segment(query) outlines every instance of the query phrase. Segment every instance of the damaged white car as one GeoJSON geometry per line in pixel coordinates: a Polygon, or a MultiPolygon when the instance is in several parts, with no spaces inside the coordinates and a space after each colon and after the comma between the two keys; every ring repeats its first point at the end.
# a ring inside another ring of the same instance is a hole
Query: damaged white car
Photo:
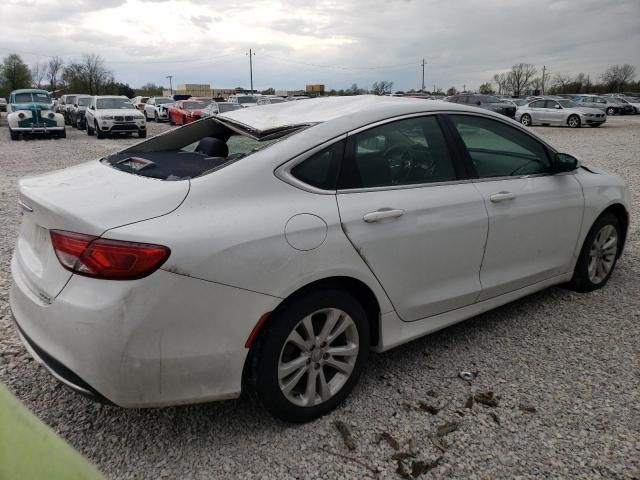
{"type": "Polygon", "coordinates": [[[125,407],[157,406],[233,398],[250,389],[273,416],[295,422],[307,421],[328,412],[344,400],[358,380],[370,350],[381,352],[544,288],[563,283],[583,293],[606,285],[622,252],[628,228],[629,192],[622,178],[583,166],[513,120],[486,110],[445,102],[423,102],[391,97],[357,96],[285,103],[222,113],[168,132],[100,160],[19,181],[19,203],[25,214],[12,262],[11,309],[24,344],[58,379],[80,392],[125,407]]]}

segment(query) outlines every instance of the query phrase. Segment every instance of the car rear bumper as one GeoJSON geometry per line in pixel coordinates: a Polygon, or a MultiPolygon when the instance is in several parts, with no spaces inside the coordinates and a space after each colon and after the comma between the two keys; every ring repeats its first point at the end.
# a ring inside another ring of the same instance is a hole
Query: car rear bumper
{"type": "Polygon", "coordinates": [[[74,275],[59,295],[49,304],[43,302],[28,286],[14,257],[12,264],[13,283],[10,292],[10,306],[24,344],[38,361],[42,362],[56,378],[80,393],[124,407],[147,407],[235,398],[240,394],[243,366],[248,352],[244,345],[253,327],[262,314],[272,310],[279,301],[273,297],[159,270],[149,277],[132,281],[105,281],[74,275]]]}

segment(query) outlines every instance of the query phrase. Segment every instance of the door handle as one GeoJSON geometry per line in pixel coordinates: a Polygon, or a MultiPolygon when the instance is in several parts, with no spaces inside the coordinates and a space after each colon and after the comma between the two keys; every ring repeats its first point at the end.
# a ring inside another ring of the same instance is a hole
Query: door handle
{"type": "Polygon", "coordinates": [[[511,192],[502,191],[492,195],[490,197],[491,202],[497,203],[500,202],[508,200],[512,200],[516,198],[515,194],[511,192]]]}
{"type": "Polygon", "coordinates": [[[363,220],[368,223],[377,222],[385,219],[396,218],[401,216],[406,212],[401,209],[382,208],[376,211],[368,213],[363,216],[363,220]]]}

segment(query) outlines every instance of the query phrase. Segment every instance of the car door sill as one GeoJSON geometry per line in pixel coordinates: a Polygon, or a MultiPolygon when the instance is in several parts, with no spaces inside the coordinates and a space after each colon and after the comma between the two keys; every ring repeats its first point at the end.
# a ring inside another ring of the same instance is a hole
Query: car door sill
{"type": "Polygon", "coordinates": [[[381,342],[373,349],[377,352],[383,352],[405,343],[493,309],[551,286],[567,282],[571,279],[573,272],[568,272],[504,294],[481,301],[467,306],[422,319],[409,322],[404,321],[394,312],[383,315],[381,321],[381,342]]]}

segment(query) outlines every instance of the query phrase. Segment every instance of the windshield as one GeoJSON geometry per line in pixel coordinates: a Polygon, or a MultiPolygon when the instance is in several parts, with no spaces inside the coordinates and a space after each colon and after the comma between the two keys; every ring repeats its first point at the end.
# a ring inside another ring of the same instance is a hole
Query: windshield
{"type": "Polygon", "coordinates": [[[562,107],[567,108],[573,108],[578,106],[578,105],[570,100],[557,100],[557,101],[562,107]]]}
{"type": "Polygon", "coordinates": [[[124,98],[103,98],[97,100],[96,105],[96,109],[134,109],[133,104],[128,100],[124,98]]]}
{"type": "Polygon", "coordinates": [[[172,100],[168,98],[156,98],[155,101],[156,104],[163,104],[172,102],[172,100]]]}
{"type": "Polygon", "coordinates": [[[91,102],[91,98],[89,97],[80,97],[77,102],[78,105],[81,106],[88,106],[90,103],[91,102]]]}
{"type": "Polygon", "coordinates": [[[242,104],[257,103],[257,98],[252,96],[239,96],[237,97],[238,103],[242,104]]]}
{"type": "Polygon", "coordinates": [[[205,104],[199,101],[197,102],[184,102],[182,108],[188,110],[203,109],[205,106],[205,104]]]}
{"type": "Polygon", "coordinates": [[[207,98],[198,98],[193,101],[201,103],[206,106],[210,105],[213,101],[213,99],[207,98]]]}
{"type": "Polygon", "coordinates": [[[219,112],[222,113],[239,109],[242,108],[238,105],[230,104],[218,104],[219,112]]]}
{"type": "Polygon", "coordinates": [[[38,103],[51,103],[50,95],[43,93],[20,93],[15,95],[14,99],[15,103],[29,103],[33,102],[38,103]]]}

